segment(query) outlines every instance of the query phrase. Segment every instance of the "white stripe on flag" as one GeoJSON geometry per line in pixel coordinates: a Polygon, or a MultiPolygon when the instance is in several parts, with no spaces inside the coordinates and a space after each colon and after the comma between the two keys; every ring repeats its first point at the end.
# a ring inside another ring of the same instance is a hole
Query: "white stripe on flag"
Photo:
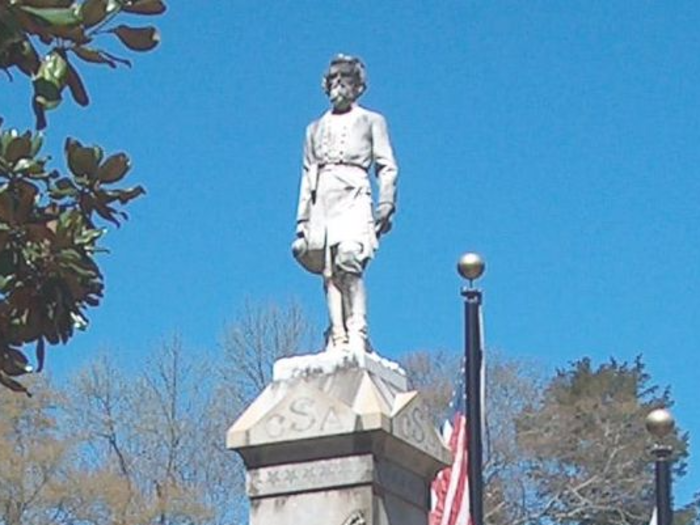
{"type": "Polygon", "coordinates": [[[656,505],[653,510],[649,524],[650,525],[657,525],[657,510],[656,505]]]}
{"type": "Polygon", "coordinates": [[[449,478],[449,484],[443,509],[443,513],[440,525],[457,525],[452,515],[456,513],[458,518],[461,513],[461,508],[468,499],[468,490],[465,495],[464,487],[467,478],[466,465],[466,450],[465,441],[466,437],[465,426],[465,417],[461,413],[457,417],[457,423],[452,432],[457,432],[457,437],[452,448],[455,459],[452,466],[449,478]]]}

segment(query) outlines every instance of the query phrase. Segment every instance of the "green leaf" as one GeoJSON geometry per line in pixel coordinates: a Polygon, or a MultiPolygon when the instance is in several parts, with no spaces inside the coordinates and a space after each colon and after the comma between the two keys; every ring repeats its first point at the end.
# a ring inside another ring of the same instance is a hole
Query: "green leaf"
{"type": "Polygon", "coordinates": [[[0,136],[0,155],[4,156],[6,151],[9,144],[14,138],[18,136],[17,130],[9,130],[1,133],[0,136]]]}
{"type": "MultiPolygon", "coordinates": [[[[34,102],[45,110],[51,110],[56,108],[62,100],[61,89],[52,82],[41,78],[36,78],[33,83],[34,89],[34,102]]],[[[38,124],[36,129],[45,129],[45,123],[43,126],[38,124]]],[[[37,113],[37,122],[41,122],[41,116],[37,113]]],[[[35,114],[37,111],[36,106],[35,108],[35,114]]]]}
{"type": "Polygon", "coordinates": [[[31,372],[32,368],[29,364],[28,360],[24,354],[18,350],[10,347],[0,350],[0,368],[9,376],[19,376],[31,372]]]}
{"type": "Polygon", "coordinates": [[[18,392],[25,393],[28,397],[32,397],[32,394],[20,383],[12,379],[1,371],[0,372],[0,384],[2,384],[6,387],[13,391],[18,392]]]}
{"type": "Polygon", "coordinates": [[[37,160],[26,158],[22,158],[15,163],[14,170],[17,172],[26,174],[35,179],[44,179],[49,177],[44,168],[45,168],[46,160],[37,160]]]}
{"type": "Polygon", "coordinates": [[[86,331],[89,325],[88,319],[79,312],[71,312],[70,315],[73,322],[74,328],[81,331],[86,331]]]}
{"type": "Polygon", "coordinates": [[[73,273],[78,276],[87,279],[94,279],[98,277],[98,276],[93,270],[86,268],[79,262],[62,261],[62,266],[66,268],[68,271],[73,273]]]}
{"type": "Polygon", "coordinates": [[[147,51],[156,47],[160,41],[160,36],[156,28],[151,26],[139,28],[135,28],[124,25],[120,25],[112,30],[126,47],[135,51],[147,51]]]}
{"type": "Polygon", "coordinates": [[[37,367],[36,372],[38,373],[42,371],[44,365],[45,359],[45,342],[43,338],[39,338],[36,348],[35,352],[37,360],[37,367]]]}
{"type": "Polygon", "coordinates": [[[103,153],[100,147],[84,147],[76,139],[67,138],[65,149],[69,168],[73,174],[78,177],[85,176],[91,179],[95,178],[103,153]]]}
{"type": "Polygon", "coordinates": [[[5,149],[4,157],[10,165],[15,164],[20,158],[26,158],[31,156],[31,145],[32,147],[31,136],[28,132],[20,136],[16,137],[12,140],[9,143],[5,149]]]}
{"type": "Polygon", "coordinates": [[[26,222],[34,209],[38,193],[38,189],[32,184],[25,180],[21,180],[14,183],[17,201],[16,202],[15,218],[17,222],[22,223],[26,222]]]}
{"type": "Polygon", "coordinates": [[[82,21],[77,7],[55,8],[38,8],[24,5],[26,6],[17,6],[22,10],[50,24],[58,26],[74,26],[79,25],[82,21]]]}
{"type": "Polygon", "coordinates": [[[31,143],[31,148],[30,155],[33,157],[37,155],[41,148],[43,144],[43,133],[35,133],[32,138],[31,143]]]}
{"type": "Polygon", "coordinates": [[[75,26],[49,26],[45,29],[54,36],[63,40],[69,41],[77,45],[81,45],[89,43],[92,39],[92,37],[88,36],[85,32],[84,26],[80,25],[75,26]]]}
{"type": "Polygon", "coordinates": [[[109,157],[99,169],[97,175],[99,180],[105,183],[109,183],[116,182],[122,179],[130,169],[130,162],[128,156],[122,152],[109,157]]]}
{"type": "Polygon", "coordinates": [[[107,0],[86,0],[80,8],[80,13],[82,17],[83,23],[87,28],[93,27],[103,21],[107,15],[107,0]]]}
{"type": "Polygon", "coordinates": [[[81,245],[88,244],[92,244],[106,233],[106,229],[87,229],[75,238],[75,243],[81,245]]]}
{"type": "Polygon", "coordinates": [[[67,63],[68,68],[67,79],[67,84],[74,100],[81,106],[87,106],[89,103],[89,97],[82,81],[78,73],[70,63],[67,63]]]}
{"type": "Polygon", "coordinates": [[[15,263],[14,254],[9,250],[0,251],[0,276],[6,277],[4,279],[14,279],[18,276],[16,274],[17,266],[15,263]]]}
{"type": "Polygon", "coordinates": [[[135,0],[135,1],[124,6],[123,10],[129,13],[147,15],[156,15],[161,14],[166,11],[166,6],[162,0],[135,0]]]}
{"type": "Polygon", "coordinates": [[[36,121],[35,126],[37,130],[42,130],[46,128],[47,124],[45,112],[45,108],[40,101],[40,99],[35,96],[32,101],[32,108],[34,112],[36,121]]]}
{"type": "Polygon", "coordinates": [[[35,95],[34,100],[42,107],[48,110],[56,108],[60,103],[62,99],[61,93],[66,84],[68,72],[68,64],[61,54],[55,51],[48,54],[43,60],[36,77],[33,82],[35,95]]]}
{"type": "Polygon", "coordinates": [[[91,48],[83,46],[70,48],[78,57],[85,61],[90,63],[105,64],[112,68],[116,68],[118,63],[101,52],[91,48]]]}
{"type": "Polygon", "coordinates": [[[40,8],[45,8],[49,7],[56,8],[65,8],[74,4],[74,0],[23,0],[22,3],[26,6],[30,6],[40,8]]]}
{"type": "Polygon", "coordinates": [[[55,183],[56,188],[62,191],[64,191],[70,189],[77,190],[77,189],[69,178],[62,178],[58,180],[55,183]]]}
{"type": "Polygon", "coordinates": [[[68,264],[69,263],[79,263],[83,259],[79,252],[75,249],[71,248],[68,248],[61,251],[58,256],[58,260],[62,263],[68,264]]]}
{"type": "Polygon", "coordinates": [[[15,279],[16,275],[3,276],[5,275],[0,275],[0,291],[2,291],[2,293],[7,293],[9,289],[9,285],[11,285],[15,279]]]}
{"type": "Polygon", "coordinates": [[[94,209],[98,215],[104,219],[112,223],[119,228],[120,225],[119,220],[114,216],[117,215],[117,210],[103,203],[98,200],[93,200],[94,209]]]}
{"type": "Polygon", "coordinates": [[[64,87],[68,71],[68,64],[60,51],[53,51],[47,55],[42,62],[38,72],[38,77],[54,83],[59,87],[64,87]]]}
{"type": "MultiPolygon", "coordinates": [[[[3,185],[2,189],[0,189],[0,227],[4,224],[13,224],[15,215],[14,211],[14,201],[10,191],[9,190],[8,185],[3,185]]],[[[3,254],[0,251],[0,256],[3,254]]]]}
{"type": "Polygon", "coordinates": [[[40,58],[35,48],[29,40],[26,40],[14,48],[13,58],[16,65],[25,75],[30,76],[34,75],[40,66],[40,58]]]}
{"type": "Polygon", "coordinates": [[[126,204],[130,201],[146,193],[145,189],[141,186],[137,186],[124,190],[119,190],[115,193],[118,193],[118,198],[121,204],[126,204]]]}

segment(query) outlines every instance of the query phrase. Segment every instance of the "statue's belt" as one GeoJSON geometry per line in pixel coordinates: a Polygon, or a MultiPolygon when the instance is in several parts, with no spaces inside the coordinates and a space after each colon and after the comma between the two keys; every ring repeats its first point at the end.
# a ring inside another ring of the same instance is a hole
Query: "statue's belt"
{"type": "Polygon", "coordinates": [[[321,170],[327,167],[332,166],[344,166],[357,168],[362,170],[367,171],[366,167],[360,164],[348,162],[340,161],[332,161],[334,162],[322,163],[318,163],[318,169],[321,170]]]}
{"type": "Polygon", "coordinates": [[[360,169],[365,172],[369,169],[360,164],[341,161],[335,161],[333,162],[311,164],[308,169],[308,174],[311,184],[310,188],[311,200],[315,205],[317,195],[318,179],[321,171],[328,167],[337,166],[345,166],[360,169]]]}

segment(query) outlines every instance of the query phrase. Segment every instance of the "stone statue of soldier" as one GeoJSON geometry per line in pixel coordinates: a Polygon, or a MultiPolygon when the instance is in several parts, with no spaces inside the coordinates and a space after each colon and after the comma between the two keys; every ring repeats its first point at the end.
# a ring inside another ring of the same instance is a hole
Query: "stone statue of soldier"
{"type": "Polygon", "coordinates": [[[292,246],[293,254],[302,266],[313,273],[322,275],[330,322],[326,335],[326,351],[372,352],[368,337],[365,288],[362,273],[378,247],[378,238],[391,229],[392,217],[396,209],[396,189],[398,170],[394,157],[384,116],[357,105],[357,101],[367,88],[365,67],[359,58],[338,54],[331,62],[322,84],[332,107],[307,127],[303,158],[303,168],[297,217],[296,239],[292,246]],[[378,192],[375,209],[368,172],[373,165],[377,180],[378,192]]]}

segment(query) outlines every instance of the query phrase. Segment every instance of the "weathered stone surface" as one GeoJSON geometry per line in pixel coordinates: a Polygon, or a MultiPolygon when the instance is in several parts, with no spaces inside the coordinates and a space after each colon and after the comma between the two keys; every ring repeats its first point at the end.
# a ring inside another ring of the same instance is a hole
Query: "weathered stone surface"
{"type": "Polygon", "coordinates": [[[262,418],[259,423],[250,429],[249,438],[251,443],[269,443],[338,434],[351,433],[356,429],[358,416],[350,407],[303,382],[298,382],[289,390],[284,398],[270,409],[262,418]]]}
{"type": "Polygon", "coordinates": [[[363,455],[308,462],[301,464],[294,464],[280,465],[250,470],[247,477],[247,490],[250,497],[255,498],[266,496],[308,492],[321,489],[325,490],[349,486],[372,483],[373,479],[373,459],[371,455],[363,455]]]}
{"type": "Polygon", "coordinates": [[[378,359],[370,361],[336,359],[331,362],[332,353],[323,353],[275,366],[275,379],[230,428],[227,437],[227,445],[241,454],[248,470],[247,490],[251,501],[251,525],[334,525],[427,525],[430,483],[438,470],[450,463],[450,455],[432,424],[424,402],[418,392],[406,392],[405,377],[378,359]]]}
{"type": "Polygon", "coordinates": [[[392,434],[407,443],[431,456],[440,458],[445,447],[440,437],[431,422],[429,407],[417,392],[413,392],[400,395],[397,399],[397,405],[392,416],[392,434]]]}
{"type": "Polygon", "coordinates": [[[316,375],[325,375],[337,373],[338,371],[350,368],[361,368],[380,378],[385,382],[403,391],[407,390],[408,385],[405,371],[397,363],[381,357],[375,353],[353,354],[339,351],[320,354],[301,355],[278,360],[273,367],[273,381],[283,381],[316,375]]]}
{"type": "MultiPolygon", "coordinates": [[[[264,499],[251,500],[250,525],[346,525],[350,525],[349,518],[359,513],[364,519],[356,525],[372,525],[376,524],[389,525],[389,521],[373,521],[373,513],[374,496],[370,485],[337,490],[302,493],[291,496],[275,496],[264,499]]],[[[409,522],[405,525],[414,525],[409,522]]]]}

